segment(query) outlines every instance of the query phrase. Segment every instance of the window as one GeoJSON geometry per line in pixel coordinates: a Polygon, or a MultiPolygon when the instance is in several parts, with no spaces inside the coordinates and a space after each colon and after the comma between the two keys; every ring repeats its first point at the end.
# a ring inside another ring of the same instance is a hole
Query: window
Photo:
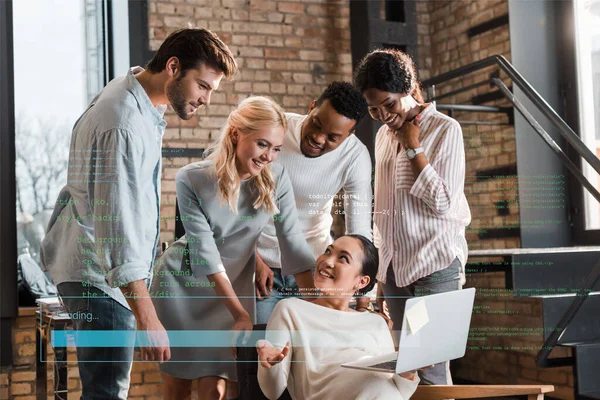
{"type": "Polygon", "coordinates": [[[15,120],[15,156],[17,231],[17,255],[29,255],[39,265],[39,249],[58,194],[67,181],[67,167],[72,126],[95,96],[115,75],[124,75],[129,65],[128,4],[123,1],[113,2],[105,0],[72,0],[67,7],[46,0],[13,1],[12,15],[13,27],[14,90],[15,120]]]}
{"type": "Polygon", "coordinates": [[[73,1],[66,7],[57,7],[56,3],[43,0],[28,0],[13,2],[13,23],[15,114],[15,145],[16,157],[18,254],[29,253],[39,264],[39,248],[58,193],[66,181],[67,163],[71,130],[74,123],[89,102],[105,83],[105,48],[103,36],[103,2],[99,0],[73,1]]]}
{"type": "MultiPolygon", "coordinates": [[[[582,139],[594,154],[600,157],[600,0],[576,0],[572,3],[574,7],[574,17],[577,78],[579,111],[579,123],[582,139]]],[[[584,192],[585,230],[600,230],[600,204],[586,191],[584,192]]],[[[600,176],[584,161],[583,166],[584,175],[600,190],[600,176]]]]}

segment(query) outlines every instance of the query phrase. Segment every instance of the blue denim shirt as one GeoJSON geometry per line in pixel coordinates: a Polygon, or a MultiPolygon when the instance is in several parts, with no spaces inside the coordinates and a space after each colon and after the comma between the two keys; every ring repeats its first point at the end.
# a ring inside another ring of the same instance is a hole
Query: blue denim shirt
{"type": "Polygon", "coordinates": [[[70,147],[67,183],[59,195],[41,249],[42,263],[56,285],[65,282],[83,282],[81,295],[85,297],[85,286],[94,286],[129,309],[126,300],[119,287],[141,279],[150,279],[159,236],[160,183],[162,138],[166,125],[163,117],[166,106],[155,107],[133,74],[143,70],[138,67],[131,69],[126,76],[112,80],[92,101],[88,108],[74,125],[70,147]]]}

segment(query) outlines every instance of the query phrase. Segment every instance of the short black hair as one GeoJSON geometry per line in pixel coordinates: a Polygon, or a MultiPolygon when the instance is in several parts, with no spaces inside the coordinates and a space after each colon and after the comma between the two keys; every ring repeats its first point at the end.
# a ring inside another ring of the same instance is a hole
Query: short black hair
{"type": "Polygon", "coordinates": [[[196,29],[189,28],[177,30],[168,36],[157,51],[153,58],[148,64],[146,68],[153,73],[160,73],[165,69],[167,61],[172,57],[177,57],[181,66],[181,76],[185,76],[186,72],[190,69],[197,68],[204,63],[223,72],[226,78],[230,78],[237,72],[237,64],[230,50],[227,46],[217,35],[210,31],[205,29],[196,29]]]}
{"type": "Polygon", "coordinates": [[[420,103],[424,102],[414,63],[409,55],[397,49],[377,49],[366,55],[360,62],[356,68],[354,74],[354,84],[358,90],[362,93],[371,88],[386,92],[406,94],[410,94],[420,103]]]}
{"type": "Polygon", "coordinates": [[[337,113],[355,121],[357,125],[367,112],[367,104],[361,93],[349,82],[335,81],[328,85],[324,92],[319,97],[314,104],[319,107],[325,100],[329,100],[332,106],[337,113]]]}
{"type": "Polygon", "coordinates": [[[347,235],[346,236],[358,239],[361,244],[363,251],[363,259],[361,275],[365,276],[369,276],[370,280],[369,284],[363,288],[356,291],[354,296],[363,296],[372,290],[376,282],[376,277],[379,265],[379,260],[378,251],[372,242],[362,235],[355,234],[347,235]]]}

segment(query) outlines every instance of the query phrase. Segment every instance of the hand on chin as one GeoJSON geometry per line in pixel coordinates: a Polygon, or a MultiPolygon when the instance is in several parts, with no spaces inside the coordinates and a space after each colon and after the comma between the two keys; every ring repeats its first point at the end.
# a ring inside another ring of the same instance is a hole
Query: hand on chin
{"type": "Polygon", "coordinates": [[[415,148],[419,147],[419,137],[420,133],[419,120],[416,119],[410,122],[404,122],[400,128],[394,132],[394,138],[405,148],[415,148]]]}

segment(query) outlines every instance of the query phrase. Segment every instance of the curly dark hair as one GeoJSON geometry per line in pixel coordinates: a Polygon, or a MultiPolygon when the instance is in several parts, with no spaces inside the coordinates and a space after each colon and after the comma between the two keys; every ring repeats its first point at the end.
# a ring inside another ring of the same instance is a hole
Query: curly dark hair
{"type": "Polygon", "coordinates": [[[367,90],[373,88],[386,92],[407,94],[411,94],[417,102],[422,103],[424,102],[414,63],[409,55],[397,49],[377,49],[366,55],[360,62],[356,68],[354,74],[354,86],[362,93],[367,90]]]}
{"type": "Polygon", "coordinates": [[[349,82],[335,81],[328,85],[324,92],[319,97],[316,101],[316,106],[321,105],[327,98],[337,113],[357,122],[355,125],[363,118],[367,111],[367,104],[361,93],[349,82]]]}
{"type": "Polygon", "coordinates": [[[358,290],[354,294],[354,296],[363,296],[367,293],[372,290],[376,282],[376,276],[378,271],[379,261],[378,250],[370,240],[361,235],[355,234],[345,235],[354,238],[360,242],[363,252],[363,262],[362,264],[361,275],[365,276],[369,276],[370,280],[369,284],[363,288],[358,290]]]}
{"type": "Polygon", "coordinates": [[[237,64],[230,50],[227,46],[217,35],[210,31],[205,29],[196,29],[189,28],[176,31],[169,35],[162,44],[146,67],[151,73],[160,73],[165,69],[167,61],[172,57],[178,57],[181,67],[181,76],[183,77],[189,69],[196,68],[201,64],[204,63],[223,72],[226,78],[230,78],[237,72],[237,64]]]}

